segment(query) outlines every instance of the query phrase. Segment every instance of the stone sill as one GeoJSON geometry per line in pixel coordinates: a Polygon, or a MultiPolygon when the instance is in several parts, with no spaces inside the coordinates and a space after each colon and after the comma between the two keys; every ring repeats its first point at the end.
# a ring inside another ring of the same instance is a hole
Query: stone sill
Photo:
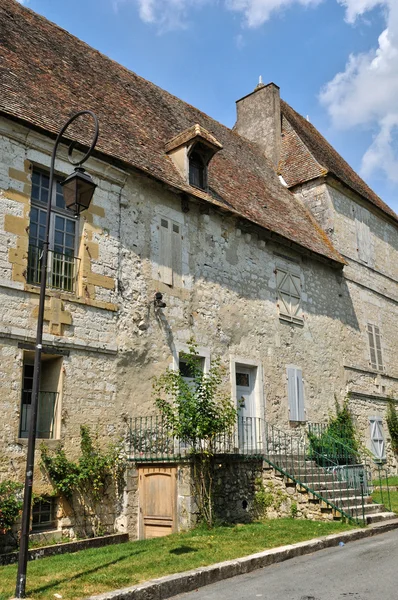
{"type": "MultiPolygon", "coordinates": [[[[117,305],[113,303],[97,300],[79,297],[71,293],[66,292],[58,290],[54,290],[50,288],[46,288],[46,297],[55,297],[59,298],[64,301],[90,306],[104,310],[116,312],[118,309],[117,305]]],[[[39,295],[40,293],[40,287],[25,283],[24,287],[24,291],[25,291],[39,295]]]]}
{"type": "MultiPolygon", "coordinates": [[[[51,438],[36,438],[36,448],[38,444],[45,443],[46,446],[51,449],[55,449],[57,447],[61,440],[59,438],[55,439],[51,438]]],[[[27,446],[28,444],[28,438],[18,438],[15,443],[21,446],[27,446]]]]}

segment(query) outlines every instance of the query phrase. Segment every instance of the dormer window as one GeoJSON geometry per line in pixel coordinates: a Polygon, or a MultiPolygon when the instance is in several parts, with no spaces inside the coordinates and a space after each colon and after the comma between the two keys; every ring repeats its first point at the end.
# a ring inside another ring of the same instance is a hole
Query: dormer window
{"type": "Polygon", "coordinates": [[[204,159],[200,153],[194,150],[189,157],[189,183],[193,186],[202,189],[206,189],[206,176],[206,172],[207,168],[204,159]]]}
{"type": "Polygon", "coordinates": [[[208,164],[216,153],[223,147],[214,136],[200,125],[196,124],[176,136],[166,144],[166,151],[176,167],[185,180],[191,186],[203,190],[207,190],[208,182],[207,172],[208,164]]]}

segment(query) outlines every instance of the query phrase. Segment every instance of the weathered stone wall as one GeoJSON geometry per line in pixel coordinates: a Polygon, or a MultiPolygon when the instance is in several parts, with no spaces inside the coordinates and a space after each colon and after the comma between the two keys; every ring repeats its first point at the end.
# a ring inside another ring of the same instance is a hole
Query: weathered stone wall
{"type": "MultiPolygon", "coordinates": [[[[316,422],[325,421],[337,398],[341,401],[350,390],[364,402],[363,414],[373,414],[374,408],[365,402],[377,396],[384,403],[388,395],[398,395],[397,335],[396,228],[372,214],[370,220],[375,258],[372,268],[357,261],[351,212],[345,203],[352,202],[338,190],[325,185],[306,188],[307,198],[339,250],[349,257],[343,273],[273,237],[217,209],[191,202],[182,209],[180,197],[160,184],[93,158],[87,166],[98,184],[91,209],[80,219],[79,272],[76,293],[48,290],[45,319],[44,345],[62,358],[62,380],[56,439],[45,442],[52,447],[61,440],[70,456],[78,456],[80,424],[88,424],[98,432],[104,444],[125,435],[129,417],[153,414],[152,378],[177,362],[178,353],[192,336],[208,356],[220,355],[225,369],[225,388],[232,393],[236,382],[229,380],[232,363],[258,365],[257,414],[283,429],[289,429],[286,366],[292,364],[303,369],[306,420],[316,422]],[[163,259],[159,247],[159,219],[168,218],[181,227],[181,260],[172,286],[165,284],[159,275],[163,259]],[[292,270],[300,277],[302,291],[301,322],[293,323],[280,319],[276,283],[277,268],[292,270]],[[385,370],[378,373],[369,368],[369,353],[365,327],[369,319],[382,327],[385,370]],[[166,309],[155,309],[153,299],[155,291],[163,292],[166,309]]],[[[0,124],[0,388],[3,423],[0,433],[0,476],[22,479],[27,442],[18,438],[23,359],[34,346],[39,288],[26,283],[26,276],[32,164],[48,167],[52,141],[2,118],[0,124]]],[[[115,510],[115,525],[136,531],[137,490],[133,475],[124,499],[123,517],[115,510]]],[[[189,523],[192,509],[189,505],[188,480],[182,471],[179,517],[183,527],[189,523]]],[[[52,489],[39,468],[39,450],[36,457],[35,491],[42,494],[52,489]]],[[[60,174],[71,171],[63,148],[55,166],[60,174]]],[[[363,436],[367,436],[366,416],[357,419],[363,436]]]]}

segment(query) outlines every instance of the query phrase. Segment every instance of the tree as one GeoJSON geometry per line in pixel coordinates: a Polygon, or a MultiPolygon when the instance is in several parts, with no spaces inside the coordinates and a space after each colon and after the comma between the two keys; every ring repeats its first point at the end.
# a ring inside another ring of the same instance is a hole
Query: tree
{"type": "Polygon", "coordinates": [[[232,433],[237,414],[231,403],[230,397],[222,390],[222,375],[223,371],[219,358],[215,358],[208,372],[202,371],[196,343],[190,339],[188,353],[184,353],[182,357],[187,368],[189,378],[183,376],[180,370],[168,370],[155,380],[154,387],[155,404],[162,416],[166,427],[170,430],[171,434],[189,447],[193,464],[193,477],[195,497],[200,519],[206,523],[209,527],[213,527],[213,458],[216,450],[223,451],[222,440],[232,433]]]}

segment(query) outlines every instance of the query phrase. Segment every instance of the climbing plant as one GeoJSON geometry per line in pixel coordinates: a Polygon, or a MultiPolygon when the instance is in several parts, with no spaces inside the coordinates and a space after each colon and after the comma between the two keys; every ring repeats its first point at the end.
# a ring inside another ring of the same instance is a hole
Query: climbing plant
{"type": "Polygon", "coordinates": [[[193,468],[193,480],[196,502],[200,519],[210,527],[213,527],[213,462],[217,441],[231,432],[236,420],[236,411],[233,407],[229,396],[222,389],[223,373],[219,358],[214,358],[208,372],[204,372],[201,366],[196,343],[191,339],[188,345],[190,351],[182,356],[189,372],[189,382],[179,370],[168,369],[154,381],[154,402],[172,436],[188,446],[192,458],[193,468]]]}
{"type": "Polygon", "coordinates": [[[329,416],[329,420],[325,429],[318,435],[310,431],[308,435],[310,446],[310,454],[314,460],[326,467],[330,461],[339,464],[353,464],[357,461],[359,452],[359,444],[357,435],[351,412],[348,406],[349,398],[346,398],[341,407],[336,398],[335,406],[336,414],[329,416]]]}
{"type": "Polygon", "coordinates": [[[386,417],[387,425],[389,432],[391,440],[391,446],[394,453],[398,455],[398,416],[394,400],[391,398],[388,400],[386,417]]]}
{"type": "Polygon", "coordinates": [[[11,530],[12,527],[20,513],[22,506],[22,494],[23,484],[9,480],[6,480],[0,483],[0,534],[4,534],[11,530]]]}
{"type": "Polygon", "coordinates": [[[105,449],[101,448],[97,437],[94,437],[87,426],[81,426],[80,433],[81,439],[80,443],[81,455],[76,461],[70,460],[67,456],[63,447],[59,446],[52,453],[43,442],[41,449],[41,464],[47,472],[55,490],[69,502],[72,507],[76,502],[85,507],[96,516],[96,534],[102,527],[98,512],[98,506],[105,493],[120,493],[124,483],[124,475],[126,464],[121,444],[111,444],[105,449]]]}

